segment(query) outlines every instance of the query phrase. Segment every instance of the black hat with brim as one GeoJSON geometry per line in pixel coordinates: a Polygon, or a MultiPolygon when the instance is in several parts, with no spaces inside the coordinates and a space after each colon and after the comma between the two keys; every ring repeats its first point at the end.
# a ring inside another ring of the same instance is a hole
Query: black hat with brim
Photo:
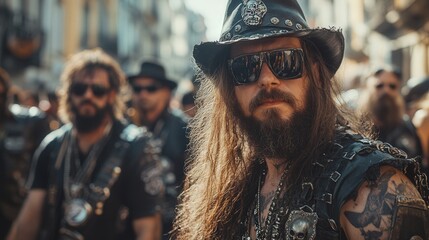
{"type": "Polygon", "coordinates": [[[236,43],[276,37],[297,37],[311,42],[318,50],[321,54],[325,64],[333,76],[341,65],[344,53],[344,36],[340,30],[333,28],[309,28],[304,16],[303,12],[296,0],[230,0],[228,4],[221,36],[219,41],[202,43],[194,47],[193,56],[198,67],[207,75],[213,75],[216,71],[229,55],[231,45],[236,43]]]}
{"type": "Polygon", "coordinates": [[[127,77],[129,82],[132,84],[135,79],[140,78],[151,78],[163,85],[173,90],[177,87],[177,83],[167,77],[164,67],[160,64],[152,61],[146,61],[141,64],[140,71],[138,74],[134,74],[127,77]]]}

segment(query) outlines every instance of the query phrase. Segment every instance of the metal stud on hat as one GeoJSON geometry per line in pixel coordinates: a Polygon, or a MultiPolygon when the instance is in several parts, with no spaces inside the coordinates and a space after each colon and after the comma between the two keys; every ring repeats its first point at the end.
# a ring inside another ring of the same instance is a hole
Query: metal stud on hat
{"type": "Polygon", "coordinates": [[[213,75],[216,71],[226,60],[229,56],[229,50],[232,44],[247,41],[253,41],[265,38],[276,37],[297,37],[311,42],[320,52],[326,65],[333,76],[341,64],[344,52],[344,37],[340,30],[333,28],[310,28],[305,18],[303,11],[296,0],[229,0],[219,41],[205,42],[199,44],[194,47],[193,56],[197,65],[205,75],[213,75]]]}

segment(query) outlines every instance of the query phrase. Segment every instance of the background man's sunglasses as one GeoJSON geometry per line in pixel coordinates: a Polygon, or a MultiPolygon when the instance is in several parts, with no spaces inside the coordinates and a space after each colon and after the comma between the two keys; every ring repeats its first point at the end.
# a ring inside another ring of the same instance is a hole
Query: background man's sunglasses
{"type": "Polygon", "coordinates": [[[234,85],[240,85],[253,83],[258,80],[264,61],[268,65],[273,74],[279,79],[285,80],[299,78],[302,76],[303,66],[303,52],[301,48],[279,49],[270,51],[253,53],[239,56],[228,60],[228,65],[234,79],[234,85]]]}
{"type": "Polygon", "coordinates": [[[98,97],[102,97],[107,94],[110,89],[104,86],[96,84],[89,84],[79,83],[76,83],[72,84],[70,89],[71,93],[77,96],[83,96],[86,92],[88,88],[90,88],[94,96],[98,97]]]}
{"type": "Polygon", "coordinates": [[[155,85],[143,86],[139,86],[135,85],[137,86],[132,86],[133,91],[137,94],[141,92],[142,91],[146,91],[150,93],[153,93],[159,90],[162,87],[155,85]]]}

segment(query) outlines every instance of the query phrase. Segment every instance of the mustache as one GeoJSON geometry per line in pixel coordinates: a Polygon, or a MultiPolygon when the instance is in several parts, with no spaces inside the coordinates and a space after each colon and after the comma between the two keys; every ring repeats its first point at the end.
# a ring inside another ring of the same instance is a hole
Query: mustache
{"type": "Polygon", "coordinates": [[[86,104],[92,105],[93,107],[97,108],[97,105],[95,103],[88,99],[86,99],[82,100],[82,102],[78,105],[81,106],[82,106],[86,104]]]}
{"type": "Polygon", "coordinates": [[[292,108],[296,108],[297,103],[297,99],[292,95],[281,91],[277,89],[273,89],[270,91],[263,89],[251,100],[249,107],[250,112],[253,112],[257,107],[261,105],[268,100],[278,101],[282,101],[289,104],[292,108]]]}

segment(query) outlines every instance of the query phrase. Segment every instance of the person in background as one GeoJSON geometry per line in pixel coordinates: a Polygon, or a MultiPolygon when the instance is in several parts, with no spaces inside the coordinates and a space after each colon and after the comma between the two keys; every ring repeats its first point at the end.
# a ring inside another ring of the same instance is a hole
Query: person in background
{"type": "Polygon", "coordinates": [[[56,91],[51,91],[47,93],[48,106],[45,111],[49,122],[49,124],[51,131],[55,130],[62,126],[63,124],[58,114],[59,103],[59,99],[56,91]]]}
{"type": "Polygon", "coordinates": [[[164,67],[159,63],[152,61],[146,61],[141,64],[140,72],[127,76],[132,89],[132,103],[128,118],[135,124],[139,126],[145,126],[151,131],[159,142],[161,147],[161,157],[164,168],[163,175],[164,182],[166,189],[162,215],[163,223],[163,238],[168,239],[172,226],[172,222],[175,216],[175,210],[177,202],[177,197],[181,191],[181,188],[184,177],[184,166],[187,155],[186,151],[188,143],[186,131],[188,119],[181,111],[170,109],[169,104],[172,97],[173,90],[177,87],[177,83],[167,77],[164,67]]]}
{"type": "Polygon", "coordinates": [[[28,89],[24,89],[23,91],[22,89],[21,95],[20,104],[24,106],[29,108],[32,107],[39,107],[40,98],[39,97],[38,93],[28,89]]]}
{"type": "Polygon", "coordinates": [[[407,85],[403,90],[405,93],[405,97],[404,97],[408,107],[408,112],[417,131],[420,140],[422,151],[422,164],[423,168],[427,175],[429,175],[429,76],[413,78],[407,81],[407,85]]]}
{"type": "Polygon", "coordinates": [[[415,160],[407,158],[404,152],[387,144],[364,137],[365,129],[360,129],[355,120],[335,103],[339,90],[333,77],[341,64],[344,51],[344,38],[341,32],[333,28],[309,28],[298,0],[230,0],[227,4],[223,29],[219,41],[202,43],[194,47],[193,55],[196,63],[201,72],[201,86],[197,96],[198,112],[190,124],[190,156],[183,193],[180,199],[174,233],[175,239],[259,239],[319,239],[429,239],[427,199],[427,183],[415,160]]]}
{"type": "Polygon", "coordinates": [[[24,205],[15,223],[9,239],[24,240],[38,239],[51,240],[89,239],[93,240],[126,239],[161,239],[161,225],[159,201],[163,192],[163,186],[160,174],[160,163],[156,144],[153,140],[151,134],[144,129],[126,123],[123,116],[125,105],[122,96],[126,82],[124,74],[115,60],[100,49],[79,51],[66,64],[61,77],[62,83],[59,114],[66,124],[51,133],[45,138],[36,151],[28,182],[30,190],[24,205]],[[123,207],[128,208],[129,222],[119,224],[123,207]]]}
{"type": "Polygon", "coordinates": [[[5,70],[0,68],[0,239],[4,239],[10,228],[12,223],[16,218],[25,198],[27,192],[25,188],[25,179],[27,178],[32,156],[35,150],[44,137],[49,131],[48,125],[45,114],[36,107],[29,108],[18,104],[9,104],[9,95],[11,88],[11,82],[9,76],[5,70]]]}
{"type": "Polygon", "coordinates": [[[190,118],[194,117],[196,113],[197,109],[194,101],[195,99],[195,92],[193,91],[191,91],[186,93],[182,96],[181,103],[181,108],[184,113],[190,118]]]}
{"type": "Polygon", "coordinates": [[[427,92],[422,98],[417,105],[418,109],[414,115],[413,120],[412,118],[413,123],[416,127],[418,136],[419,136],[423,153],[422,156],[422,164],[423,168],[427,175],[429,175],[429,92],[427,92]]]}
{"type": "Polygon", "coordinates": [[[360,103],[359,110],[362,114],[367,115],[374,125],[373,130],[379,140],[390,144],[405,151],[411,157],[421,156],[422,152],[419,138],[415,128],[410,119],[405,113],[405,105],[404,100],[401,94],[401,74],[397,71],[385,69],[379,69],[367,78],[366,85],[362,95],[362,102],[360,103]]]}
{"type": "Polygon", "coordinates": [[[417,110],[421,109],[421,103],[425,97],[428,92],[429,94],[429,76],[424,76],[426,77],[414,77],[409,79],[406,84],[402,89],[401,92],[403,94],[406,107],[406,111],[408,116],[412,119],[414,115],[417,110]]]}

